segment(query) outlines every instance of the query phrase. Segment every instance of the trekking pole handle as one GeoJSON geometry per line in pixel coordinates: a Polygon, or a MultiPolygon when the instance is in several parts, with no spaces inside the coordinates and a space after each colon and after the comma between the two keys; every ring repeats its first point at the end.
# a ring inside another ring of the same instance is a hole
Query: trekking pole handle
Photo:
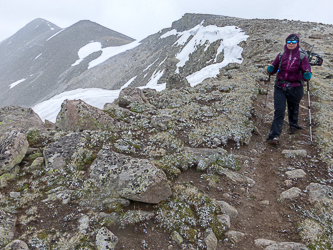
{"type": "MultiPolygon", "coordinates": [[[[306,80],[307,84],[307,91],[309,91],[309,80],[306,80]]],[[[306,70],[306,73],[310,72],[308,71],[310,70],[306,70]]]]}

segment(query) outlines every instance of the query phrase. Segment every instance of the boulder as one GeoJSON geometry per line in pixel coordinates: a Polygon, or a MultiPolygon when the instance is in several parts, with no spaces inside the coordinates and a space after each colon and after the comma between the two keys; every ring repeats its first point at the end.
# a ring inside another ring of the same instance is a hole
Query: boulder
{"type": "Polygon", "coordinates": [[[20,240],[14,240],[14,241],[7,245],[4,249],[5,250],[29,250],[28,245],[24,242],[20,240]]]}
{"type": "Polygon", "coordinates": [[[5,246],[9,243],[10,243],[14,236],[16,220],[17,220],[15,216],[9,214],[0,209],[0,246],[1,248],[5,246]]]}
{"type": "Polygon", "coordinates": [[[96,239],[96,243],[97,249],[102,250],[114,250],[118,242],[118,237],[114,235],[111,231],[104,227],[97,232],[96,239]]]}
{"type": "Polygon", "coordinates": [[[305,150],[284,150],[283,149],[282,154],[284,154],[286,158],[295,158],[296,156],[305,157],[307,156],[307,151],[305,150]]]}
{"type": "Polygon", "coordinates": [[[221,211],[225,214],[229,216],[231,218],[236,218],[238,216],[238,212],[237,209],[230,205],[226,202],[222,201],[217,201],[218,205],[221,207],[221,211]]]}
{"type": "Polygon", "coordinates": [[[171,194],[171,190],[166,177],[165,173],[148,160],[134,158],[108,150],[101,150],[97,155],[97,157],[90,167],[90,178],[96,182],[96,183],[101,189],[111,193],[115,190],[118,195],[124,198],[131,200],[155,204],[167,199],[171,194]]]}
{"type": "Polygon", "coordinates": [[[207,228],[205,232],[205,236],[204,241],[206,245],[206,249],[209,250],[215,250],[217,249],[217,245],[218,241],[216,237],[216,236],[211,228],[207,228]]]}
{"type": "Polygon", "coordinates": [[[64,131],[72,131],[95,130],[112,130],[117,128],[117,122],[113,118],[106,114],[101,110],[88,104],[81,100],[66,100],[61,104],[61,109],[57,117],[55,125],[58,128],[64,131]]]}
{"type": "Polygon", "coordinates": [[[50,144],[46,147],[44,151],[45,167],[46,171],[52,173],[61,169],[65,167],[71,161],[74,154],[79,155],[85,153],[86,157],[89,153],[87,149],[83,149],[87,141],[84,133],[78,132],[74,132],[60,138],[56,141],[50,144]]]}
{"type": "Polygon", "coordinates": [[[25,155],[29,146],[29,144],[27,140],[26,135],[20,132],[14,130],[1,135],[0,140],[0,175],[1,175],[12,170],[15,166],[21,162],[25,155]]]}
{"type": "Polygon", "coordinates": [[[324,202],[329,200],[332,201],[333,197],[333,187],[325,185],[322,185],[318,183],[312,183],[305,189],[307,190],[309,195],[309,199],[311,203],[320,202],[324,202]]]}
{"type": "Polygon", "coordinates": [[[279,243],[275,243],[265,248],[265,250],[310,250],[304,245],[299,243],[289,242],[283,242],[279,243]]]}
{"type": "Polygon", "coordinates": [[[0,130],[1,134],[3,134],[5,130],[6,131],[10,131],[15,130],[20,132],[25,133],[30,129],[30,130],[35,129],[45,129],[44,124],[40,117],[30,108],[25,108],[17,106],[5,106],[7,107],[0,108],[0,125],[1,123],[0,130]]]}
{"type": "Polygon", "coordinates": [[[236,243],[240,242],[244,240],[246,236],[244,233],[236,231],[231,231],[233,230],[226,232],[226,236],[232,243],[236,243]]]}
{"type": "Polygon", "coordinates": [[[120,107],[126,108],[128,107],[133,103],[148,103],[148,102],[142,90],[138,88],[125,88],[120,91],[118,99],[117,98],[116,102],[120,107]]]}
{"type": "Polygon", "coordinates": [[[175,74],[170,75],[167,79],[166,88],[169,89],[178,89],[182,88],[191,87],[190,83],[189,83],[185,77],[180,74],[175,73],[175,74]]]}
{"type": "Polygon", "coordinates": [[[296,170],[288,171],[287,170],[286,175],[290,178],[294,179],[303,178],[307,175],[306,174],[302,169],[294,169],[296,170]]]}
{"type": "Polygon", "coordinates": [[[280,199],[284,200],[285,199],[294,199],[298,197],[300,194],[301,196],[302,190],[296,187],[293,187],[285,191],[280,194],[280,199]]]}
{"type": "Polygon", "coordinates": [[[275,244],[276,242],[271,240],[260,238],[261,239],[257,239],[254,241],[256,246],[259,247],[266,247],[270,245],[275,244]]]}

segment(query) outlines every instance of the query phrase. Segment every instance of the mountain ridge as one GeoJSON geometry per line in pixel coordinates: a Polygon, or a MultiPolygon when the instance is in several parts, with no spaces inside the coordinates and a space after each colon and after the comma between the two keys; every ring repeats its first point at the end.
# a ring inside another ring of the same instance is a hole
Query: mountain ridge
{"type": "MultiPolygon", "coordinates": [[[[3,63],[0,67],[0,86],[3,90],[0,96],[0,106],[15,105],[19,105],[25,107],[31,107],[43,99],[43,97],[48,95],[50,90],[55,89],[62,83],[58,81],[59,76],[65,72],[78,58],[78,51],[80,48],[94,40],[101,43],[103,47],[124,45],[135,40],[133,39],[95,23],[88,21],[81,21],[65,29],[61,29],[42,19],[35,19],[11,37],[5,40],[0,46],[0,59],[3,63]],[[7,87],[11,84],[24,78],[24,81],[13,88],[7,87]],[[17,45],[14,44],[17,40],[17,45]]],[[[77,74],[87,69],[82,66],[75,67],[77,74]]],[[[90,61],[98,57],[98,55],[91,55],[90,61]]],[[[70,79],[61,79],[67,81],[70,79]]]]}

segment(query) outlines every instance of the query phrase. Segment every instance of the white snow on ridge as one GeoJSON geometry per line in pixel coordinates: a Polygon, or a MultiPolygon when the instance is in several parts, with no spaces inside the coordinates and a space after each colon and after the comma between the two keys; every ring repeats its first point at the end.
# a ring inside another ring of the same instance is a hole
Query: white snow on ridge
{"type": "MultiPolygon", "coordinates": [[[[176,65],[181,68],[189,58],[190,53],[195,52],[196,46],[206,44],[206,48],[215,41],[222,40],[218,49],[218,54],[224,52],[224,60],[220,63],[214,63],[187,77],[188,80],[192,87],[200,83],[207,78],[214,77],[218,74],[220,69],[231,63],[242,63],[243,59],[241,55],[243,49],[238,45],[241,41],[245,41],[248,37],[242,30],[235,26],[218,27],[212,25],[204,27],[200,24],[192,29],[184,32],[179,32],[172,30],[159,37],[162,39],[172,35],[176,35],[180,38],[176,41],[175,45],[184,45],[183,49],[178,53],[177,58],[181,61],[176,65]],[[190,41],[187,40],[192,36],[190,41]]],[[[134,77],[118,90],[109,90],[93,88],[87,89],[80,89],[64,92],[56,96],[33,107],[33,110],[40,116],[42,120],[48,119],[52,122],[56,122],[56,117],[61,108],[62,102],[67,99],[80,99],[97,108],[103,108],[104,104],[113,102],[118,97],[121,90],[129,85],[134,81],[136,77],[134,77]]],[[[98,49],[102,50],[102,55],[98,58],[90,62],[89,68],[94,67],[110,58],[127,50],[133,49],[141,43],[133,42],[126,45],[101,49],[99,43],[91,43],[81,48],[79,58],[87,56],[98,49]]],[[[166,84],[156,84],[163,74],[163,71],[156,70],[149,81],[145,86],[139,88],[152,88],[160,91],[165,89],[166,84]]]]}
{"type": "Polygon", "coordinates": [[[57,32],[46,40],[47,41],[48,41],[60,33],[64,30],[66,29],[61,29],[61,30],[57,32]]]}
{"type": "Polygon", "coordinates": [[[102,48],[102,46],[100,42],[94,42],[86,45],[79,49],[78,53],[79,59],[74,63],[70,66],[75,66],[80,64],[82,60],[88,56],[93,53],[101,50],[102,48]]]}
{"type": "Polygon", "coordinates": [[[98,51],[102,51],[102,54],[97,58],[89,63],[88,69],[90,69],[102,63],[112,57],[116,55],[136,47],[141,44],[135,40],[134,42],[120,46],[116,46],[104,48],[102,48],[102,44],[99,42],[92,42],[87,44],[79,49],[78,53],[79,59],[70,66],[75,66],[80,64],[83,60],[85,58],[91,54],[98,51]]]}
{"type": "Polygon", "coordinates": [[[140,45],[141,44],[137,41],[135,41],[126,45],[111,47],[104,48],[103,47],[101,56],[94,60],[89,63],[88,69],[90,69],[102,63],[112,57],[116,55],[132,49],[140,45]]]}
{"type": "Polygon", "coordinates": [[[11,89],[21,83],[25,81],[27,79],[25,78],[23,79],[22,79],[10,84],[9,86],[10,88],[11,89]]]}
{"type": "Polygon", "coordinates": [[[80,99],[93,106],[102,109],[105,103],[111,102],[119,96],[120,90],[108,90],[96,88],[84,89],[80,88],[72,91],[67,91],[55,96],[48,100],[35,105],[32,109],[39,115],[42,120],[46,119],[55,123],[57,115],[61,109],[61,105],[65,99],[70,99],[68,100],[80,99]]]}
{"type": "Polygon", "coordinates": [[[136,78],[138,76],[136,76],[132,78],[119,89],[121,90],[128,87],[136,78]]]}
{"type": "MultiPolygon", "coordinates": [[[[224,51],[224,62],[210,65],[186,78],[190,83],[192,87],[198,84],[208,77],[215,77],[219,73],[219,69],[230,63],[242,63],[243,60],[241,55],[242,51],[242,48],[238,46],[239,43],[246,40],[249,36],[244,34],[242,30],[235,26],[218,27],[214,25],[204,26],[200,24],[191,29],[183,32],[178,32],[175,30],[171,30],[160,37],[162,39],[172,35],[176,35],[180,38],[173,44],[176,46],[185,45],[177,55],[176,58],[180,60],[177,66],[177,72],[179,72],[179,67],[183,67],[189,59],[189,55],[195,51],[198,46],[206,45],[206,50],[210,44],[221,39],[220,45],[217,51],[217,56],[224,51]],[[191,36],[193,36],[190,41],[188,41],[191,36]]],[[[216,62],[216,57],[213,61],[216,62]]]]}

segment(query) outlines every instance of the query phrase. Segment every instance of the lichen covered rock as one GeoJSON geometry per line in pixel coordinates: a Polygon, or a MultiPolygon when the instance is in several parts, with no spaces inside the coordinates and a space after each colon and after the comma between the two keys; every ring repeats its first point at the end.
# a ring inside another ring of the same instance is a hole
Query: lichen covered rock
{"type": "Polygon", "coordinates": [[[1,135],[0,140],[0,175],[1,175],[12,170],[15,166],[16,165],[20,163],[24,157],[27,151],[29,144],[27,140],[26,135],[20,132],[14,130],[14,131],[9,132],[1,135]]]}
{"type": "Polygon", "coordinates": [[[15,230],[16,218],[16,217],[8,213],[7,213],[0,209],[0,247],[4,247],[13,239],[15,230]]]}
{"type": "Polygon", "coordinates": [[[148,160],[142,159],[137,159],[121,154],[119,154],[109,150],[101,150],[97,155],[96,159],[90,167],[90,178],[103,190],[109,192],[115,189],[118,195],[127,199],[148,203],[157,203],[168,198],[171,194],[171,190],[166,177],[163,171],[155,167],[153,163],[148,160]]]}

